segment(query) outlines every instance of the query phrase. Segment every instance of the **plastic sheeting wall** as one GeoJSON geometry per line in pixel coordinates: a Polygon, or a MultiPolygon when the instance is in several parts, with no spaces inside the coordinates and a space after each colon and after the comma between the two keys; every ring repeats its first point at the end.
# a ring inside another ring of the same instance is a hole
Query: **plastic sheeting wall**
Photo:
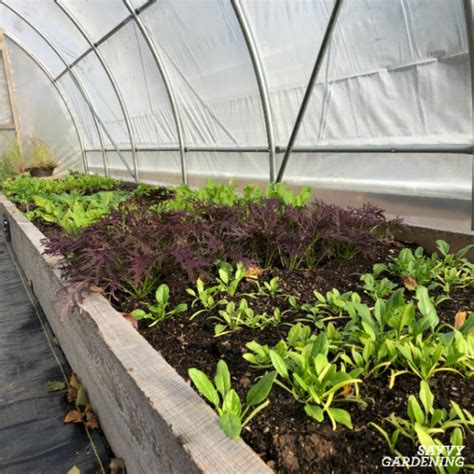
{"type": "MultiPolygon", "coordinates": [[[[243,182],[265,183],[269,178],[269,143],[256,74],[234,6],[243,11],[262,66],[276,146],[286,148],[335,0],[189,0],[131,1],[148,39],[128,9],[126,0],[4,0],[0,5],[0,25],[41,61],[65,92],[78,124],[91,171],[131,178],[122,160],[137,167],[138,178],[147,182],[176,183],[181,178],[180,143],[177,124],[181,124],[189,183],[200,184],[208,175],[220,179],[236,178],[243,182]],[[100,61],[106,64],[117,90],[100,61]],[[170,97],[176,101],[175,112],[170,97]]],[[[310,185],[325,199],[347,205],[369,199],[386,207],[389,213],[404,215],[409,222],[459,230],[469,230],[471,223],[472,155],[466,152],[452,154],[449,150],[472,148],[472,111],[469,49],[465,6],[468,0],[344,0],[284,178],[293,185],[310,185]],[[434,153],[347,153],[343,149],[375,146],[391,148],[439,147],[434,153]],[[304,153],[305,147],[334,147],[342,151],[335,153],[304,153]]],[[[47,100],[30,100],[30,107],[46,110],[47,100]]],[[[61,146],[61,159],[69,160],[66,147],[61,146]]],[[[277,153],[277,167],[281,164],[282,153],[277,153]]]]}
{"type": "Polygon", "coordinates": [[[10,52],[10,60],[19,121],[20,138],[23,143],[23,148],[27,155],[31,137],[47,142],[59,160],[59,165],[55,172],[60,173],[70,169],[84,171],[81,150],[72,119],[57,92],[41,70],[35,64],[28,55],[12,42],[7,39],[7,45],[10,52]]]}

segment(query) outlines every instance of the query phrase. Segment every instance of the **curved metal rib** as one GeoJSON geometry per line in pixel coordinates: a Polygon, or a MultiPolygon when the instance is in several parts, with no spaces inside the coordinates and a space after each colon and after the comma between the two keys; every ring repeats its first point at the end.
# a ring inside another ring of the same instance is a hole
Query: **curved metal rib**
{"type": "Polygon", "coordinates": [[[53,77],[47,69],[45,65],[30,51],[16,39],[11,35],[7,33],[4,33],[4,36],[8,37],[10,41],[17,45],[41,70],[55,88],[62,100],[70,116],[74,126],[77,136],[81,151],[85,172],[88,173],[89,169],[87,158],[81,136],[79,130],[78,123],[74,115],[72,107],[70,106],[65,93],[59,85],[55,82],[53,77]]]}
{"type": "Polygon", "coordinates": [[[266,132],[269,150],[269,160],[270,182],[275,182],[276,164],[276,149],[274,135],[274,129],[269,98],[269,91],[264,70],[258,50],[257,45],[244,9],[239,0],[231,0],[231,3],[241,28],[253,66],[259,91],[264,116],[266,132]]]}
{"type": "Polygon", "coordinates": [[[178,139],[182,174],[182,181],[186,184],[188,181],[186,163],[186,156],[182,123],[173,89],[165,68],[164,63],[159,52],[154,43],[151,39],[141,19],[133,7],[128,0],[122,0],[125,6],[133,17],[135,22],[143,36],[148,46],[160,73],[170,102],[176,126],[178,139]]]}
{"type": "Polygon", "coordinates": [[[111,84],[116,96],[124,118],[130,142],[132,153],[135,178],[135,181],[138,181],[138,164],[136,152],[136,146],[130,123],[130,117],[117,83],[104,59],[102,55],[89,36],[80,23],[66,7],[58,0],[54,0],[57,5],[69,19],[80,33],[95,54],[97,58],[104,70],[111,84]]]}

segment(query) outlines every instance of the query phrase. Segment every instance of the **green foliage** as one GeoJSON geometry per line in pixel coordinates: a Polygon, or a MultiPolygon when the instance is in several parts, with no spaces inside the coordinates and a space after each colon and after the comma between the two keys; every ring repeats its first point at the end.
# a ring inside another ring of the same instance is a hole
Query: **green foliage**
{"type": "Polygon", "coordinates": [[[309,187],[304,187],[300,190],[298,194],[294,194],[288,187],[285,183],[271,183],[266,189],[263,194],[264,197],[278,199],[284,203],[295,207],[299,207],[303,206],[308,203],[311,198],[311,191],[309,187]]]}
{"type": "Polygon", "coordinates": [[[191,320],[192,319],[200,314],[204,312],[210,311],[217,307],[219,304],[224,302],[223,300],[219,300],[215,298],[216,293],[220,290],[218,285],[206,288],[204,282],[201,278],[198,278],[196,282],[196,289],[186,289],[186,292],[194,298],[190,307],[194,308],[198,303],[204,308],[197,311],[191,316],[191,320]]]}
{"type": "Polygon", "coordinates": [[[132,279],[125,279],[125,284],[119,284],[117,285],[119,289],[130,296],[137,301],[142,301],[147,298],[156,286],[159,280],[159,278],[155,273],[150,270],[150,274],[144,277],[138,284],[132,279]]]}
{"type": "Polygon", "coordinates": [[[32,177],[28,175],[23,175],[19,176],[15,179],[9,179],[4,184],[3,191],[6,196],[15,203],[24,206],[29,210],[34,201],[35,196],[40,196],[53,194],[76,193],[83,195],[95,193],[99,191],[103,191],[112,190],[118,188],[120,182],[109,177],[104,177],[96,175],[83,175],[72,171],[69,175],[59,179],[47,180],[32,177]]]}
{"type": "Polygon", "coordinates": [[[268,281],[263,282],[263,286],[262,286],[257,282],[258,289],[258,293],[261,295],[273,297],[282,292],[282,290],[280,286],[280,279],[277,275],[276,277],[274,277],[268,281]]]}
{"type": "Polygon", "coordinates": [[[242,263],[238,263],[235,270],[232,265],[226,262],[220,262],[218,272],[219,277],[216,279],[218,286],[218,291],[226,293],[230,296],[233,297],[235,294],[241,281],[246,277],[246,270],[242,263]]]}
{"type": "Polygon", "coordinates": [[[289,301],[290,305],[297,310],[305,313],[305,316],[298,318],[298,321],[305,322],[313,322],[317,328],[323,328],[325,323],[328,321],[350,316],[355,316],[358,306],[361,302],[360,296],[356,293],[351,291],[341,294],[340,291],[334,288],[324,295],[317,291],[313,291],[313,294],[316,298],[314,302],[306,303],[299,305],[293,297],[289,301]]]}
{"type": "Polygon", "coordinates": [[[215,327],[215,336],[221,336],[237,330],[244,326],[253,329],[263,329],[269,325],[278,326],[281,324],[281,311],[277,308],[274,309],[273,315],[268,315],[267,313],[259,314],[254,311],[248,304],[247,299],[241,299],[238,306],[233,302],[227,302],[225,308],[218,311],[218,316],[213,316],[213,318],[220,322],[215,327]]]}
{"type": "Polygon", "coordinates": [[[343,395],[348,386],[350,392],[353,386],[357,394],[357,386],[361,381],[358,377],[360,370],[353,370],[348,373],[342,365],[339,369],[337,364],[330,362],[327,356],[327,350],[325,337],[322,333],[314,342],[300,350],[288,351],[286,360],[275,351],[270,350],[270,356],[272,364],[279,376],[276,383],[292,394],[295,399],[304,403],[306,413],[321,423],[326,415],[335,429],[338,423],[352,429],[352,424],[349,412],[343,409],[335,407],[338,403],[353,402],[363,402],[357,395],[343,395]]]}
{"type": "Polygon", "coordinates": [[[244,407],[237,393],[231,386],[231,376],[227,365],[224,360],[220,360],[217,365],[216,371],[213,383],[204,372],[194,368],[189,369],[188,372],[190,378],[198,390],[215,408],[219,416],[219,424],[222,429],[229,438],[234,439],[239,438],[243,427],[247,425],[251,420],[255,416],[262,410],[269,405],[268,397],[272,388],[276,373],[274,372],[269,372],[262,377],[257,383],[250,388],[246,396],[245,405],[244,407]]]}
{"type": "MultiPolygon", "coordinates": [[[[436,241],[439,254],[435,252],[430,256],[425,255],[422,248],[418,247],[414,252],[410,249],[402,249],[397,257],[393,258],[387,266],[379,264],[376,272],[375,266],[373,276],[375,280],[379,274],[385,271],[395,276],[401,277],[408,289],[412,289],[417,286],[426,286],[430,288],[440,287],[444,293],[449,294],[455,288],[459,288],[474,287],[474,264],[468,261],[465,256],[470,249],[474,248],[474,244],[466,247],[455,253],[450,253],[450,247],[445,241],[440,240],[436,241]]],[[[363,276],[363,280],[370,286],[370,277],[363,276]]]]}
{"type": "Polygon", "coordinates": [[[167,309],[169,305],[169,295],[170,291],[168,285],[162,283],[158,288],[155,293],[156,304],[153,305],[149,304],[146,305],[147,311],[140,309],[132,310],[131,316],[138,320],[152,320],[150,327],[154,326],[159,322],[167,318],[183,312],[187,311],[188,307],[185,303],[178,304],[177,306],[170,310],[167,309]]]}
{"type": "Polygon", "coordinates": [[[233,206],[239,203],[246,202],[256,202],[266,198],[279,199],[282,203],[296,207],[300,207],[306,204],[311,198],[311,190],[307,187],[302,188],[297,194],[291,191],[285,183],[274,183],[269,185],[264,189],[259,188],[251,185],[246,186],[240,195],[237,191],[237,187],[231,180],[227,183],[217,184],[211,179],[209,179],[206,186],[196,189],[192,189],[187,185],[183,184],[173,189],[174,197],[173,199],[158,204],[152,207],[160,211],[164,210],[168,211],[179,210],[193,210],[193,202],[209,203],[220,205],[233,206]]]}
{"type": "Polygon", "coordinates": [[[374,275],[375,274],[363,274],[360,278],[364,284],[362,288],[363,288],[364,292],[370,296],[374,300],[381,298],[385,298],[391,295],[392,292],[396,289],[398,285],[394,283],[387,278],[384,278],[378,281],[374,275]]]}
{"type": "Polygon", "coordinates": [[[76,236],[83,229],[90,226],[102,217],[108,214],[113,209],[118,207],[119,203],[123,201],[128,197],[124,192],[103,191],[89,196],[83,196],[77,193],[51,194],[37,195],[33,196],[34,209],[27,212],[26,216],[31,220],[41,217],[44,221],[57,224],[67,232],[76,236]]]}
{"type": "Polygon", "coordinates": [[[358,394],[358,385],[361,381],[358,377],[361,371],[358,369],[347,372],[344,365],[338,366],[335,362],[331,362],[328,357],[331,344],[331,339],[335,335],[321,333],[317,336],[311,333],[310,327],[297,324],[290,329],[286,341],[281,341],[274,347],[263,346],[254,341],[247,344],[248,353],[244,354],[244,358],[257,368],[273,367],[278,374],[277,384],[287,391],[297,400],[304,404],[305,410],[308,415],[320,422],[327,416],[335,429],[338,423],[353,428],[349,412],[335,405],[342,403],[351,402],[363,403],[358,394]],[[350,395],[351,390],[355,389],[355,395],[350,395]]]}
{"type": "MultiPolygon", "coordinates": [[[[450,401],[451,409],[439,408],[434,408],[434,397],[426,381],[421,381],[420,386],[419,396],[409,395],[407,406],[407,418],[398,417],[393,412],[385,421],[395,429],[390,433],[375,423],[371,423],[385,439],[392,452],[400,456],[403,456],[396,448],[400,436],[410,439],[415,445],[422,445],[427,453],[432,446],[444,446],[439,437],[451,433],[451,443],[458,446],[463,445],[462,430],[474,431],[474,416],[467,410],[461,408],[456,402],[450,401]]],[[[455,470],[447,472],[459,472],[455,470]]]]}

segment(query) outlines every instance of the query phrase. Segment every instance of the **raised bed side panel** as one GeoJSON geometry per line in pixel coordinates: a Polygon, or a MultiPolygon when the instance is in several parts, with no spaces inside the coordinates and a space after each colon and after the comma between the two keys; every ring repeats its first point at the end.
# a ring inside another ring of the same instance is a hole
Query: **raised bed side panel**
{"type": "Polygon", "coordinates": [[[62,281],[58,267],[59,258],[44,256],[41,241],[45,236],[16,209],[15,205],[0,195],[0,214],[6,215],[10,223],[13,249],[53,329],[70,364],[87,390],[92,407],[97,414],[102,428],[116,456],[124,459],[127,466],[127,472],[140,474],[205,472],[210,473],[267,473],[272,471],[242,440],[234,441],[227,438],[218,426],[216,414],[148,343],[101,295],[87,292],[79,303],[75,294],[62,281]]]}

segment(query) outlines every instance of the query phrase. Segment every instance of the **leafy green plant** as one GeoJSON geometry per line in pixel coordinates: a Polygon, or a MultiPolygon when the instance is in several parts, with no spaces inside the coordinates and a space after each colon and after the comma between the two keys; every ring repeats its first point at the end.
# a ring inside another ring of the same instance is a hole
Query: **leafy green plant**
{"type": "Polygon", "coordinates": [[[268,198],[275,198],[280,200],[284,203],[291,206],[295,207],[299,207],[303,206],[308,203],[311,197],[311,189],[308,187],[304,187],[300,190],[298,194],[294,194],[288,187],[285,183],[273,183],[269,185],[263,195],[268,198]]]}
{"type": "Polygon", "coordinates": [[[313,322],[317,328],[323,328],[326,322],[329,321],[354,316],[361,301],[360,297],[357,293],[349,291],[342,294],[335,287],[324,295],[316,290],[312,292],[316,298],[314,302],[298,305],[294,298],[288,300],[290,305],[296,309],[305,313],[305,316],[298,318],[298,321],[305,322],[313,322]]]}
{"type": "Polygon", "coordinates": [[[259,290],[258,292],[260,295],[264,295],[268,296],[273,297],[282,292],[282,290],[280,286],[280,278],[277,276],[271,279],[267,282],[268,281],[263,282],[263,287],[257,282],[259,290]]]}
{"type": "MultiPolygon", "coordinates": [[[[397,350],[400,354],[399,363],[408,367],[408,369],[398,370],[393,369],[390,378],[390,389],[394,385],[396,377],[402,374],[409,373],[413,373],[424,381],[428,380],[437,373],[444,372],[453,372],[462,375],[458,370],[451,367],[447,367],[447,363],[445,355],[446,351],[444,345],[440,343],[425,343],[418,337],[418,345],[410,341],[405,341],[397,346],[397,350]]],[[[452,360],[450,365],[453,365],[458,361],[452,360]]]]}
{"type": "Polygon", "coordinates": [[[242,430],[257,414],[269,405],[268,397],[272,388],[277,373],[273,371],[266,374],[254,385],[251,387],[247,393],[244,407],[237,393],[231,386],[231,376],[227,365],[224,360],[220,360],[217,365],[216,371],[213,383],[204,372],[194,368],[188,369],[188,375],[198,390],[215,408],[219,416],[219,424],[222,429],[229,438],[234,439],[239,438],[242,430]]]}
{"type": "Polygon", "coordinates": [[[119,188],[120,182],[112,178],[95,175],[84,175],[72,171],[69,175],[59,179],[49,180],[44,180],[24,174],[7,180],[4,184],[3,191],[6,196],[15,203],[25,207],[27,212],[34,203],[34,198],[39,195],[41,196],[54,194],[75,193],[83,195],[87,195],[96,193],[100,191],[108,191],[119,188]]]}
{"type": "Polygon", "coordinates": [[[144,276],[142,280],[138,284],[132,279],[126,278],[123,285],[119,283],[117,285],[119,289],[125,293],[130,295],[134,299],[138,301],[142,301],[147,298],[156,286],[159,280],[159,276],[157,275],[151,269],[148,275],[144,276]]]}
{"type": "Polygon", "coordinates": [[[418,399],[415,395],[408,396],[407,411],[408,418],[400,418],[393,413],[383,421],[393,426],[394,430],[390,433],[377,424],[370,423],[384,438],[392,451],[402,457],[396,448],[400,436],[410,439],[415,445],[421,445],[426,448],[439,444],[439,436],[451,431],[456,433],[452,439],[456,441],[452,444],[462,445],[462,430],[466,429],[472,432],[474,425],[474,416],[467,410],[462,408],[454,401],[450,401],[451,407],[449,412],[443,408],[434,408],[434,397],[426,381],[421,381],[418,399]]]}
{"type": "Polygon", "coordinates": [[[186,292],[194,298],[191,304],[192,309],[199,303],[203,308],[203,309],[197,311],[191,316],[191,320],[192,319],[200,314],[204,312],[210,311],[217,307],[219,304],[223,304],[226,301],[222,300],[217,300],[215,297],[216,293],[218,293],[220,287],[218,285],[206,288],[204,282],[201,278],[198,278],[196,282],[196,289],[186,289],[186,292]]]}
{"type": "Polygon", "coordinates": [[[450,248],[446,241],[440,240],[436,240],[438,253],[435,252],[430,256],[425,255],[423,250],[420,246],[414,252],[410,249],[402,249],[397,257],[393,258],[391,262],[386,266],[381,267],[382,271],[386,270],[391,274],[400,276],[405,285],[408,289],[413,289],[420,285],[426,286],[429,288],[439,287],[447,294],[451,293],[453,288],[462,288],[474,286],[474,265],[465,258],[468,251],[474,247],[474,245],[469,245],[455,253],[450,253],[450,248]]]}
{"type": "Polygon", "coordinates": [[[343,369],[338,369],[336,364],[330,362],[324,352],[324,338],[318,338],[311,350],[303,350],[302,352],[290,351],[286,360],[281,357],[277,352],[270,350],[270,356],[273,366],[282,380],[277,379],[276,383],[290,393],[297,400],[304,404],[306,414],[319,422],[323,421],[326,415],[330,420],[334,430],[338,423],[352,429],[352,423],[349,411],[333,406],[338,403],[351,402],[363,402],[358,395],[358,384],[362,381],[358,377],[360,370],[354,370],[348,373],[343,369]],[[355,387],[356,396],[342,394],[348,388],[355,387]]]}
{"type": "Polygon", "coordinates": [[[312,330],[310,326],[297,323],[291,325],[285,340],[280,340],[275,346],[262,345],[253,340],[245,345],[248,350],[243,356],[254,368],[268,368],[272,367],[272,363],[270,355],[270,350],[277,353],[284,359],[289,358],[289,352],[293,350],[310,352],[314,354],[321,350],[321,340],[326,341],[324,344],[325,351],[331,349],[337,352],[338,343],[343,336],[337,331],[332,323],[328,324],[324,332],[318,336],[312,330]]]}
{"type": "Polygon", "coordinates": [[[365,293],[369,295],[374,301],[380,298],[384,298],[389,297],[398,285],[394,283],[387,278],[386,277],[380,280],[377,279],[379,272],[376,270],[380,270],[380,264],[374,265],[374,269],[373,273],[370,273],[361,275],[360,280],[364,283],[362,287],[365,293]]]}
{"type": "Polygon", "coordinates": [[[218,286],[218,291],[226,293],[230,296],[234,296],[237,291],[238,287],[240,283],[246,276],[246,269],[242,263],[238,263],[236,267],[235,272],[232,265],[226,262],[220,262],[218,273],[219,277],[216,279],[218,286]]]}
{"type": "Polygon", "coordinates": [[[306,413],[321,423],[327,415],[335,430],[337,423],[353,428],[349,412],[334,405],[346,402],[354,402],[363,403],[358,394],[358,384],[362,381],[356,377],[361,373],[358,369],[347,372],[343,364],[339,369],[336,364],[329,361],[328,356],[330,345],[330,340],[326,334],[322,333],[317,336],[311,333],[310,327],[298,324],[291,328],[286,341],[282,340],[272,348],[267,345],[261,345],[253,341],[245,345],[249,351],[243,357],[257,368],[264,368],[273,367],[279,376],[274,382],[291,394],[295,399],[304,404],[306,413]],[[350,394],[353,388],[356,395],[350,394]]]}
{"type": "Polygon", "coordinates": [[[71,234],[77,235],[82,229],[89,226],[118,206],[120,202],[124,201],[127,197],[126,193],[109,191],[104,191],[88,196],[83,196],[77,193],[70,193],[37,195],[33,197],[35,208],[27,212],[26,215],[31,221],[39,217],[48,222],[55,223],[71,234]]]}
{"type": "Polygon", "coordinates": [[[269,315],[266,313],[260,314],[255,312],[248,304],[247,299],[241,299],[238,306],[236,306],[235,302],[227,302],[225,308],[218,311],[218,316],[214,316],[211,318],[220,321],[215,327],[215,336],[221,336],[237,330],[244,326],[253,329],[263,329],[269,325],[278,326],[281,324],[281,311],[277,308],[274,309],[273,315],[269,315]]]}
{"type": "Polygon", "coordinates": [[[155,292],[156,305],[146,305],[147,311],[140,309],[136,309],[131,312],[131,316],[138,320],[152,320],[150,327],[154,326],[160,322],[167,318],[186,311],[188,310],[187,304],[183,303],[179,304],[171,310],[167,309],[169,305],[169,287],[165,284],[161,284],[155,292]]]}
{"type": "Polygon", "coordinates": [[[436,257],[433,259],[425,255],[422,247],[418,247],[414,252],[409,248],[405,248],[401,250],[398,256],[393,258],[386,268],[388,272],[406,279],[408,277],[413,281],[412,285],[430,285],[436,277],[437,273],[438,262],[436,257]]]}

